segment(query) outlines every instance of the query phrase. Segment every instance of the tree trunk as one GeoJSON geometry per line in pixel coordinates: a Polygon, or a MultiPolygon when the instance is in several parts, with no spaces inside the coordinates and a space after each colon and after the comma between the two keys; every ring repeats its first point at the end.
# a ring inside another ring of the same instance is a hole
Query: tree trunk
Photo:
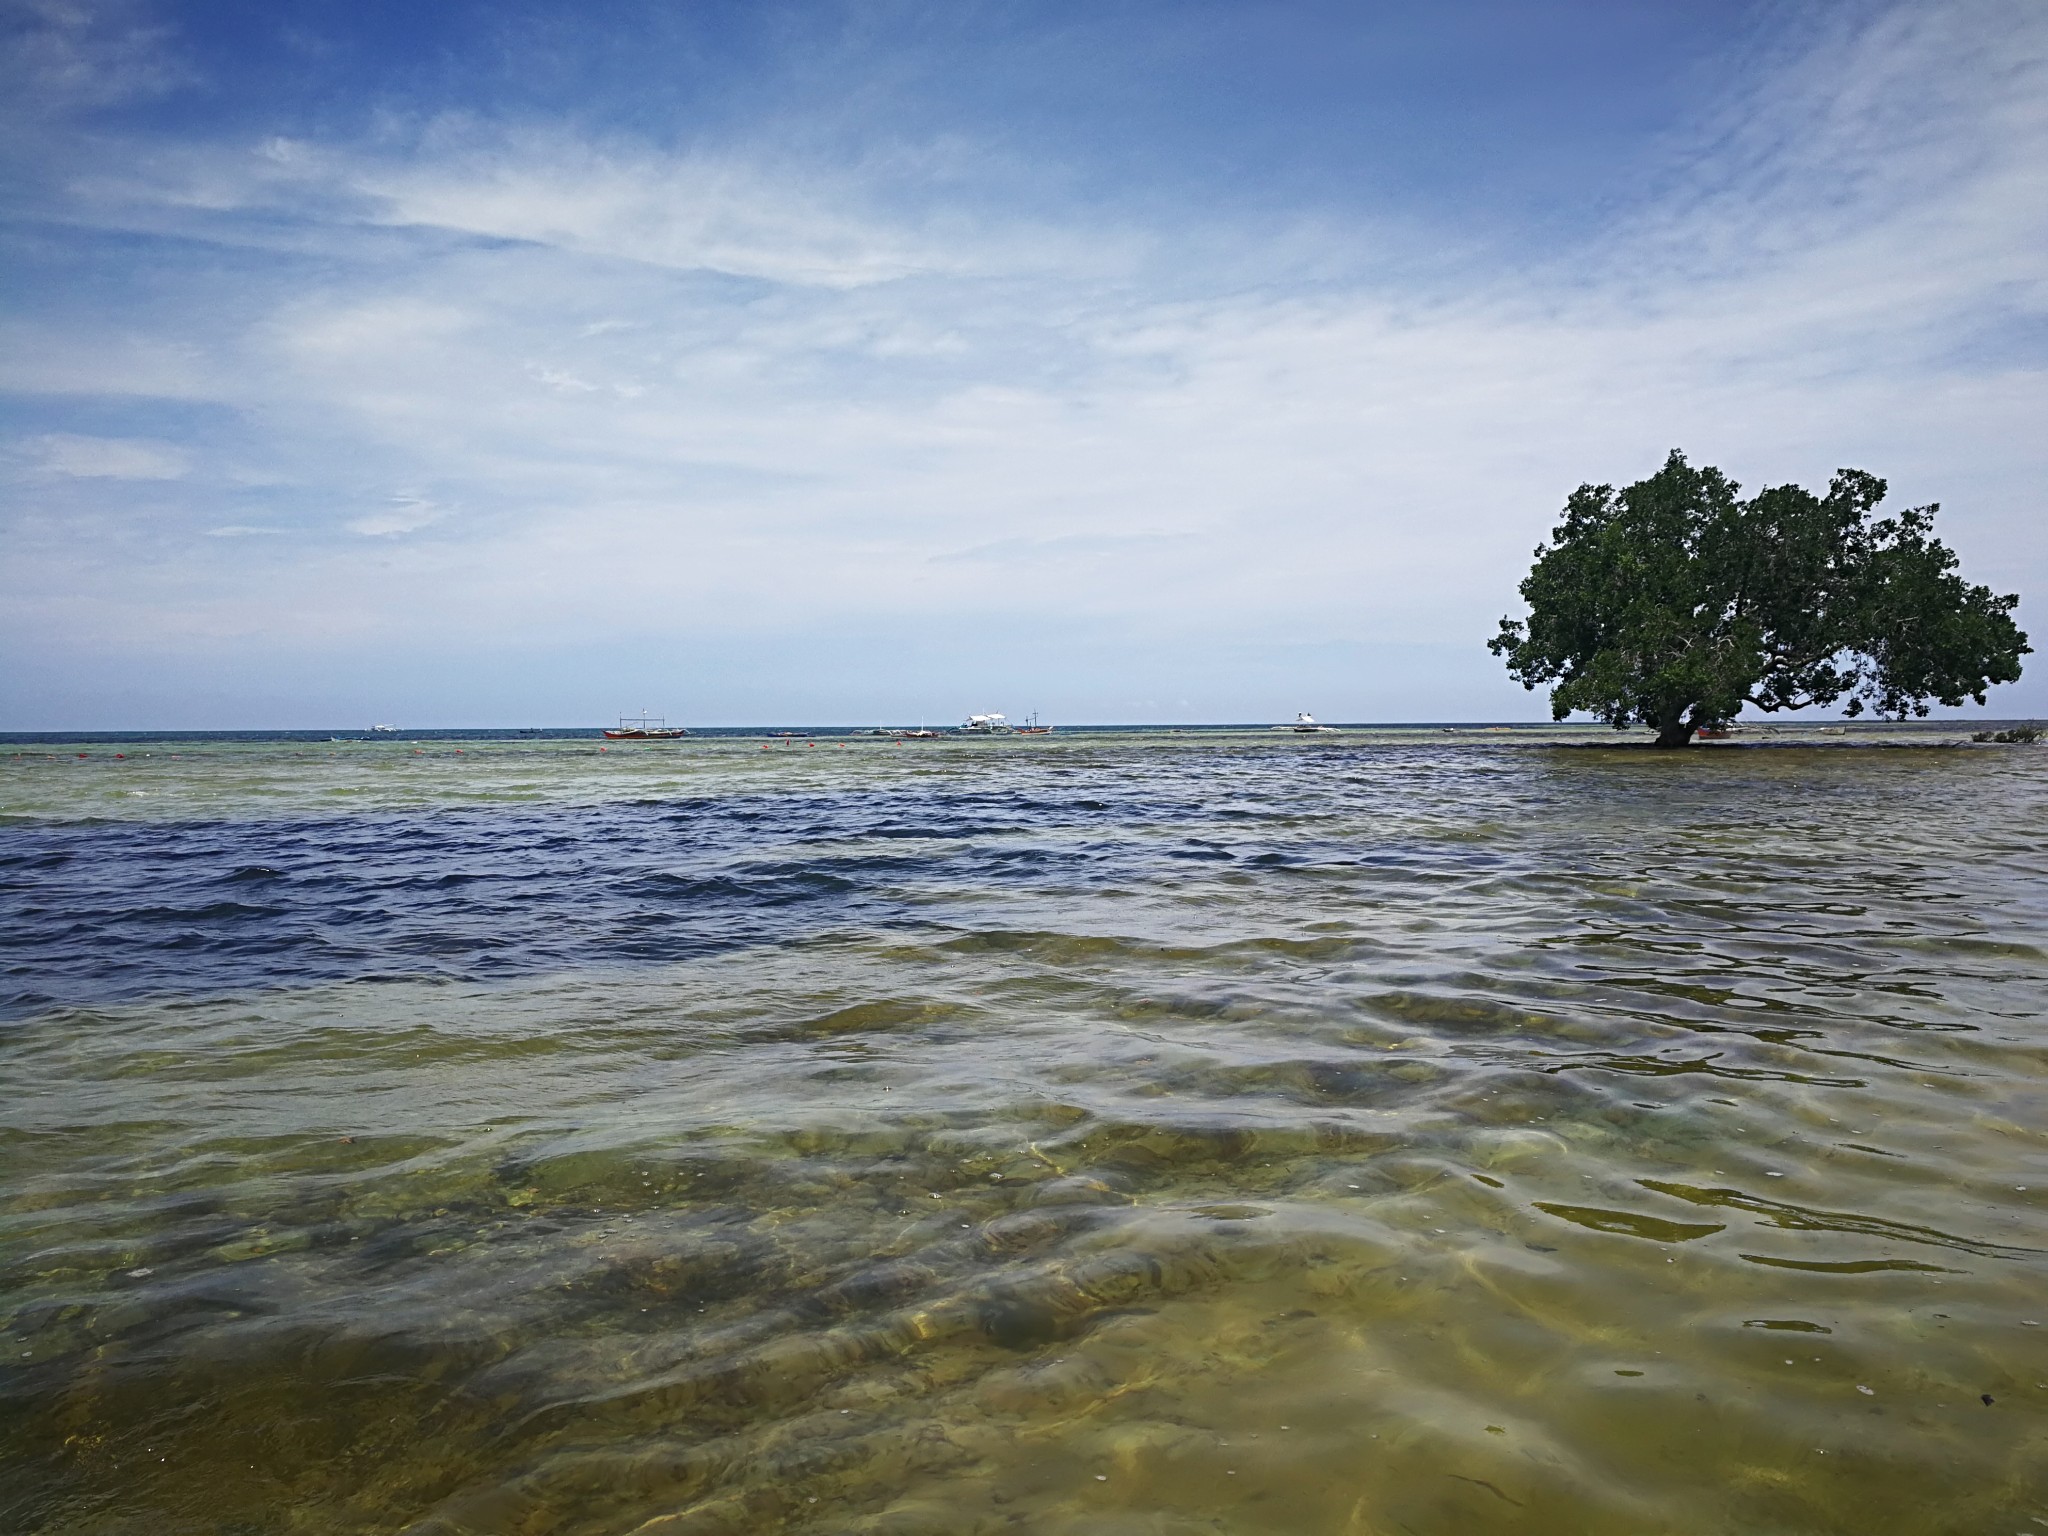
{"type": "Polygon", "coordinates": [[[1689,745],[1698,726],[1682,708],[1661,716],[1658,722],[1658,734],[1654,745],[1660,749],[1682,748],[1689,745]]]}

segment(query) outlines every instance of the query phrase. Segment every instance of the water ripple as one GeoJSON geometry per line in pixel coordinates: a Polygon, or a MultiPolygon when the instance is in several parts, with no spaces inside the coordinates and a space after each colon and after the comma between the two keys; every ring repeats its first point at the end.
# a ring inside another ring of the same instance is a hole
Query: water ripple
{"type": "Polygon", "coordinates": [[[0,1181],[0,1519],[39,1536],[136,1531],[532,1536],[1315,1533],[2016,1530],[2048,1515],[2048,1319],[2039,1315],[2048,1245],[2048,761],[2023,754],[1766,752],[1682,758],[1455,745],[1081,739],[1040,751],[647,754],[616,763],[570,745],[441,759],[291,759],[246,746],[152,780],[151,813],[107,818],[97,789],[0,827],[0,943],[13,995],[0,1181]]]}

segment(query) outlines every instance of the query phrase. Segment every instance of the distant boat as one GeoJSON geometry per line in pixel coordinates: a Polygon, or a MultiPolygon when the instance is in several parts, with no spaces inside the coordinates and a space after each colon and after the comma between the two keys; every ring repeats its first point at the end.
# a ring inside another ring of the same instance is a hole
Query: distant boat
{"type": "Polygon", "coordinates": [[[960,728],[962,733],[995,735],[1002,734],[1014,734],[1015,730],[1008,723],[1005,715],[999,713],[971,714],[960,728]]]}
{"type": "Polygon", "coordinates": [[[690,733],[683,727],[666,727],[663,717],[653,717],[644,713],[638,717],[621,717],[617,729],[605,729],[602,734],[609,740],[671,740],[687,737],[690,733]]]}
{"type": "Polygon", "coordinates": [[[1304,734],[1317,733],[1334,733],[1337,728],[1318,723],[1309,712],[1298,712],[1292,726],[1276,726],[1272,729],[1304,734]]]}
{"type": "Polygon", "coordinates": [[[1015,733],[1022,735],[1036,735],[1051,734],[1055,727],[1040,724],[1038,715],[1035,711],[1024,723],[1016,728],[1015,733]]]}
{"type": "Polygon", "coordinates": [[[395,733],[400,729],[395,724],[374,724],[369,729],[372,733],[387,734],[395,733]]]}

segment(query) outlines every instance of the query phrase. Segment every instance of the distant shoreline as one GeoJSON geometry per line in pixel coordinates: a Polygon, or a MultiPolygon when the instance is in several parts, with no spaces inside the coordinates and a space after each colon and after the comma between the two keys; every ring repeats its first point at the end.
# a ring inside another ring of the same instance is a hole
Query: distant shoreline
{"type": "MultiPolygon", "coordinates": [[[[0,746],[113,745],[143,742],[359,743],[391,745],[411,741],[599,741],[601,725],[571,726],[420,727],[373,733],[362,727],[132,730],[100,729],[0,731],[0,746]]],[[[1744,722],[1737,738],[1700,743],[1708,746],[1819,745],[1811,738],[1820,733],[1854,736],[1949,733],[2005,728],[2030,722],[2033,717],[1978,717],[1972,716],[1900,722],[1838,719],[1744,722]]],[[[1583,737],[1597,732],[1597,739],[1558,744],[1627,746],[1648,733],[1646,727],[1613,732],[1594,721],[1430,721],[1422,722],[1332,722],[1334,732],[1364,735],[1415,733],[1583,737]]],[[[690,737],[671,742],[612,742],[615,747],[678,747],[693,742],[794,736],[882,741],[873,724],[690,726],[690,737]]],[[[1059,725],[1050,736],[1026,738],[1041,743],[1064,736],[1272,734],[1275,740],[1293,735],[1282,722],[1075,725],[1059,725]]],[[[1004,741],[1014,738],[962,736],[947,729],[943,740],[1004,741]]]]}

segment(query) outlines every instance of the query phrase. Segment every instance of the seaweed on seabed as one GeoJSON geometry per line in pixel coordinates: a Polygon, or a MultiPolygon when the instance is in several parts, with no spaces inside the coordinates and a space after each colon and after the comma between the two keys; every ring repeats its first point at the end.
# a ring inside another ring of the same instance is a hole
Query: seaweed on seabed
{"type": "Polygon", "coordinates": [[[2040,739],[2042,732],[2033,722],[1997,731],[1988,730],[1974,733],[1971,738],[1972,742],[2011,744],[2034,744],[2040,739]]]}

